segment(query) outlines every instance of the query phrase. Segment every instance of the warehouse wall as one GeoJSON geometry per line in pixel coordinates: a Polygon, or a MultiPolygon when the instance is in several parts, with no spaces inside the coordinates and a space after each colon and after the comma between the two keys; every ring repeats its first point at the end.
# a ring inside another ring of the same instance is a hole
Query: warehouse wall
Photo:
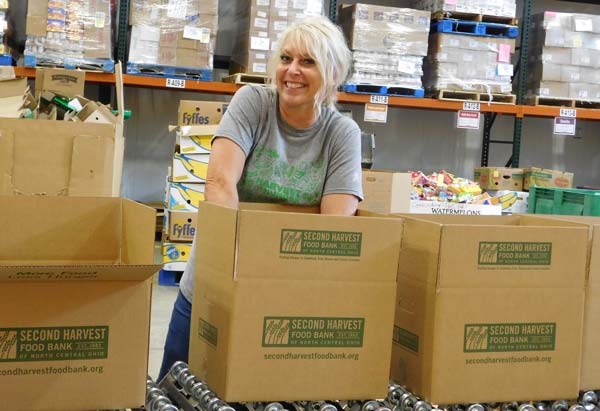
{"type": "MultiPolygon", "coordinates": [[[[427,110],[416,110],[390,107],[387,125],[362,122],[364,115],[363,106],[345,104],[340,108],[351,109],[355,118],[363,130],[376,133],[376,148],[373,167],[396,170],[421,170],[429,172],[445,169],[461,176],[472,178],[474,167],[480,164],[482,135],[480,131],[456,130],[456,113],[427,110]]],[[[126,122],[126,135],[127,139],[122,194],[127,197],[142,201],[161,201],[164,197],[165,180],[172,153],[174,135],[167,132],[167,125],[176,123],[177,104],[180,99],[227,101],[230,97],[226,96],[137,88],[126,88],[125,97],[127,108],[133,110],[134,116],[126,122]]],[[[552,119],[542,118],[527,118],[524,123],[520,161],[521,166],[535,165],[574,172],[576,185],[600,185],[600,122],[579,121],[577,137],[552,136],[552,119]]],[[[600,5],[578,4],[555,0],[535,0],[534,12],[548,10],[600,14],[600,5]]],[[[221,33],[230,33],[235,21],[235,2],[221,0],[220,11],[221,33]]],[[[512,139],[514,117],[499,116],[492,131],[492,139],[512,139]]],[[[504,165],[510,156],[512,146],[493,144],[490,149],[490,165],[504,165]]],[[[219,34],[216,54],[228,55],[231,49],[231,38],[226,34],[219,34]]],[[[377,0],[369,3],[399,6],[407,6],[409,1],[377,0]]],[[[218,71],[217,75],[226,74],[218,71]]]]}

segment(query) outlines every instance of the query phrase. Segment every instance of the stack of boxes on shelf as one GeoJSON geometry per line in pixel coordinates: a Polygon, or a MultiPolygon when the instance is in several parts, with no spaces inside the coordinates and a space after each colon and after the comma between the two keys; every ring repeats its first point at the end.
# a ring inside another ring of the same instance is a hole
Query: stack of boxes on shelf
{"type": "Polygon", "coordinates": [[[168,177],[166,196],[166,207],[163,240],[163,269],[159,281],[164,284],[174,284],[184,269],[191,251],[191,244],[196,231],[196,221],[199,202],[204,201],[204,187],[211,148],[211,140],[214,134],[228,103],[204,101],[190,101],[182,100],[179,107],[178,124],[176,131],[176,141],[171,170],[168,177]]]}
{"type": "Polygon", "coordinates": [[[361,86],[369,85],[382,86],[381,93],[423,97],[421,77],[423,73],[423,59],[427,54],[427,41],[430,25],[430,13],[426,11],[362,4],[357,4],[341,8],[338,20],[343,29],[353,54],[353,69],[344,91],[361,91],[361,86]]]}
{"type": "Polygon", "coordinates": [[[9,7],[8,0],[0,0],[0,65],[12,65],[12,59],[10,51],[7,45],[7,38],[9,35],[8,19],[7,15],[9,7]]]}
{"type": "Polygon", "coordinates": [[[515,69],[511,63],[516,44],[515,39],[518,35],[518,27],[514,26],[515,8],[514,1],[503,2],[477,1],[465,1],[457,0],[451,5],[441,1],[417,2],[420,7],[425,7],[431,11],[436,22],[432,26],[432,34],[429,39],[429,52],[425,65],[424,83],[427,90],[436,97],[476,98],[485,101],[491,100],[508,103],[514,103],[516,99],[512,95],[512,76],[515,69]],[[501,24],[496,21],[504,22],[510,24],[501,24]]]}
{"type": "Polygon", "coordinates": [[[114,63],[112,59],[112,9],[110,0],[30,0],[28,4],[26,29],[27,39],[25,47],[25,66],[33,67],[43,65],[63,66],[67,68],[87,68],[110,72],[114,71],[114,63]]]}
{"type": "MultiPolygon", "coordinates": [[[[134,74],[138,74],[149,65],[153,66],[176,67],[202,70],[194,73],[201,76],[204,81],[212,78],[213,59],[218,27],[218,0],[133,0],[130,10],[131,38],[130,42],[128,72],[134,74]]],[[[174,74],[179,75],[190,72],[188,70],[180,72],[156,68],[158,74],[174,74]]]]}
{"type": "Polygon", "coordinates": [[[549,12],[545,12],[532,16],[532,28],[530,56],[530,64],[528,76],[528,95],[537,102],[542,98],[548,98],[569,99],[596,102],[600,102],[600,16],[591,15],[549,12]]]}
{"type": "Polygon", "coordinates": [[[230,70],[230,74],[244,73],[263,76],[267,74],[267,63],[272,51],[276,49],[277,43],[285,29],[292,24],[307,17],[323,14],[323,0],[247,0],[241,2],[236,16],[237,27],[236,38],[232,52],[230,70]]]}

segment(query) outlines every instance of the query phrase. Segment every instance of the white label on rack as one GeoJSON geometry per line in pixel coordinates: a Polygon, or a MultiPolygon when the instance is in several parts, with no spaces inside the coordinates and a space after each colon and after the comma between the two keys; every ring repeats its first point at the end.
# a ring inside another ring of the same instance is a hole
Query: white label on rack
{"type": "Polygon", "coordinates": [[[253,72],[258,73],[266,73],[266,64],[264,63],[253,63],[252,70],[253,68],[253,72]]]}
{"type": "Polygon", "coordinates": [[[460,110],[457,114],[457,128],[462,129],[471,129],[478,130],[480,127],[480,117],[481,113],[472,111],[466,111],[460,110]]]}
{"type": "Polygon", "coordinates": [[[106,22],[106,14],[103,12],[96,12],[95,15],[94,24],[96,28],[102,28],[105,26],[106,22]]]}
{"type": "Polygon", "coordinates": [[[576,135],[576,119],[574,118],[554,117],[554,128],[553,133],[559,135],[576,135]]]}
{"type": "Polygon", "coordinates": [[[262,53],[256,53],[255,56],[256,59],[265,60],[266,58],[266,54],[262,53]]]}
{"type": "Polygon", "coordinates": [[[167,8],[167,17],[177,19],[185,19],[187,11],[187,0],[169,0],[167,8]]]}
{"type": "Polygon", "coordinates": [[[400,60],[398,63],[398,67],[397,68],[398,72],[405,73],[411,75],[415,74],[416,68],[416,64],[413,62],[400,60]]]}
{"type": "Polygon", "coordinates": [[[270,0],[256,0],[257,7],[258,6],[269,6],[270,4],[270,0]]]}
{"type": "Polygon", "coordinates": [[[366,103],[365,105],[364,118],[364,122],[368,122],[387,123],[387,118],[388,106],[386,105],[366,103]]]}
{"type": "Polygon", "coordinates": [[[576,118],[577,114],[577,110],[576,109],[562,108],[560,110],[560,117],[575,118],[576,118]]]}
{"type": "Polygon", "coordinates": [[[501,92],[503,92],[504,93],[512,91],[512,84],[503,84],[500,86],[501,92]]]}
{"type": "Polygon", "coordinates": [[[288,17],[288,11],[286,10],[278,10],[277,12],[277,16],[280,17],[288,17]]]}
{"type": "Polygon", "coordinates": [[[210,29],[190,26],[184,26],[183,37],[189,39],[197,40],[203,43],[208,43],[210,36],[210,29]]]}
{"type": "Polygon", "coordinates": [[[186,86],[186,80],[181,79],[167,78],[166,81],[166,87],[173,88],[185,88],[186,86]]]}
{"type": "Polygon", "coordinates": [[[261,11],[257,11],[256,15],[258,16],[256,17],[263,18],[267,18],[268,16],[267,12],[261,11]]]}
{"type": "Polygon", "coordinates": [[[387,105],[388,103],[388,96],[380,95],[371,95],[370,98],[370,102],[376,104],[380,104],[387,105]]]}
{"type": "Polygon", "coordinates": [[[497,72],[498,76],[512,76],[513,74],[514,68],[512,64],[498,64],[497,68],[497,72]]]}
{"type": "Polygon", "coordinates": [[[463,104],[463,110],[466,111],[474,111],[479,112],[480,110],[480,104],[479,102],[465,101],[463,104]]]}
{"type": "Polygon", "coordinates": [[[268,19],[264,18],[260,18],[256,17],[254,21],[254,27],[267,28],[268,28],[268,19]]]}
{"type": "Polygon", "coordinates": [[[251,36],[251,41],[250,48],[253,50],[263,50],[268,51],[269,49],[269,42],[270,42],[269,38],[264,38],[251,36]]]}
{"type": "Polygon", "coordinates": [[[273,27],[275,31],[284,31],[288,26],[288,22],[286,21],[274,21],[273,23],[273,27]]]}
{"type": "Polygon", "coordinates": [[[275,0],[274,4],[275,8],[282,9],[287,9],[288,7],[288,0],[275,0]]]}
{"type": "Polygon", "coordinates": [[[592,32],[593,30],[593,26],[592,21],[591,19],[583,18],[576,18],[575,21],[575,31],[582,32],[592,32]]]}

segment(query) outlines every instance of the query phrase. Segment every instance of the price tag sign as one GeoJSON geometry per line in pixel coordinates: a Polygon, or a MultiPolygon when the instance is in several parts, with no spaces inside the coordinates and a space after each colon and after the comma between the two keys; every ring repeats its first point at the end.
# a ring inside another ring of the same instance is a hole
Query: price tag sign
{"type": "Polygon", "coordinates": [[[167,78],[166,81],[166,87],[173,88],[185,88],[186,86],[186,80],[180,79],[167,78]]]}
{"type": "Polygon", "coordinates": [[[380,95],[371,95],[370,98],[370,103],[376,104],[380,104],[387,105],[388,103],[388,96],[380,95]]]}
{"type": "Polygon", "coordinates": [[[561,108],[560,111],[560,117],[575,118],[576,118],[576,109],[561,108]]]}
{"type": "Polygon", "coordinates": [[[576,119],[572,118],[556,117],[554,120],[554,134],[559,135],[568,135],[572,136],[576,134],[576,119]]]}
{"type": "Polygon", "coordinates": [[[387,118],[388,106],[386,105],[366,103],[368,104],[365,104],[364,121],[368,122],[387,123],[387,118]]]}
{"type": "Polygon", "coordinates": [[[478,130],[480,127],[480,113],[473,111],[466,111],[460,110],[462,111],[458,111],[457,122],[457,128],[462,129],[467,129],[478,130]]]}
{"type": "Polygon", "coordinates": [[[480,110],[480,104],[479,102],[465,101],[463,104],[463,110],[466,111],[475,111],[479,112],[480,110]]]}

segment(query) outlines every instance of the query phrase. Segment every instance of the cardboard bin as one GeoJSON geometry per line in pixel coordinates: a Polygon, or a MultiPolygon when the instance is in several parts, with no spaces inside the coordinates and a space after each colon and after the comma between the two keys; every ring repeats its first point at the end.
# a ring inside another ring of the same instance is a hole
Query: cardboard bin
{"type": "Polygon", "coordinates": [[[0,224],[3,230],[0,242],[0,394],[3,409],[18,411],[72,411],[139,407],[144,404],[148,359],[151,292],[151,276],[161,267],[153,265],[155,213],[153,209],[128,200],[111,198],[0,196],[0,224]]]}
{"type": "Polygon", "coordinates": [[[409,212],[410,208],[410,199],[412,183],[411,174],[390,171],[376,170],[362,170],[362,178],[364,194],[364,201],[359,203],[359,209],[385,214],[409,212]]]}
{"type": "Polygon", "coordinates": [[[357,399],[386,397],[388,384],[397,269],[403,220],[392,218],[331,216],[317,214],[319,209],[259,204],[242,204],[239,211],[204,202],[199,205],[197,248],[190,344],[190,364],[192,372],[204,380],[224,401],[235,402],[338,398],[357,399]]]}
{"type": "Polygon", "coordinates": [[[579,386],[586,252],[588,233],[584,225],[525,216],[421,216],[414,218],[403,214],[404,226],[398,276],[398,287],[391,374],[392,379],[435,404],[515,401],[542,398],[577,398],[579,386]]]}

